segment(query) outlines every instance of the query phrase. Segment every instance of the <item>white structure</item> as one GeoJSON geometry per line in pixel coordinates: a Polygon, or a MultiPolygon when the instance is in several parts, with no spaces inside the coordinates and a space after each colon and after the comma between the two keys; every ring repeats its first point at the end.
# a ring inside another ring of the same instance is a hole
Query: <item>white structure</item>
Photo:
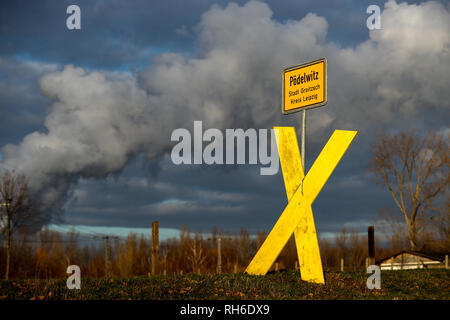
{"type": "Polygon", "coordinates": [[[410,251],[402,251],[378,261],[376,264],[380,266],[381,270],[403,270],[412,269],[435,268],[445,268],[445,254],[437,254],[420,252],[410,251]]]}

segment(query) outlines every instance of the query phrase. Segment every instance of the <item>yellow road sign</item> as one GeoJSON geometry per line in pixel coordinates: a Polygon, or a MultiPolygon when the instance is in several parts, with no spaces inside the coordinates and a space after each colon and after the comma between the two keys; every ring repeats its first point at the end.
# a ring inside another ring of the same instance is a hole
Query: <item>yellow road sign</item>
{"type": "Polygon", "coordinates": [[[287,68],[283,71],[282,88],[282,112],[286,114],[306,109],[314,108],[325,105],[327,102],[327,62],[325,57],[317,60],[293,67],[287,68]]]}
{"type": "Polygon", "coordinates": [[[276,127],[275,129],[284,178],[287,182],[286,189],[289,202],[275,225],[245,271],[250,274],[261,275],[266,274],[291,236],[295,231],[297,249],[299,253],[299,259],[302,279],[313,282],[324,283],[322,268],[320,260],[320,255],[311,207],[312,204],[354,138],[357,132],[355,131],[335,130],[333,134],[321,152],[306,176],[305,175],[301,164],[295,132],[293,128],[276,127]],[[297,179],[292,178],[297,174],[297,179]]]}

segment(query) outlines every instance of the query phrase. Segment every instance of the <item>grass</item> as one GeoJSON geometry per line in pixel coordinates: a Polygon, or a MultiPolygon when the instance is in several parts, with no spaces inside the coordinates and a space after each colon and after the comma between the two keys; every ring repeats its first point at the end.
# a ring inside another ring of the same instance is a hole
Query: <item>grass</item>
{"type": "Polygon", "coordinates": [[[325,274],[326,280],[326,286],[300,281],[298,272],[290,271],[279,272],[263,276],[252,276],[244,274],[200,275],[195,274],[160,276],[102,279],[82,278],[81,285],[81,290],[69,290],[66,286],[66,279],[41,280],[36,279],[0,281],[0,300],[55,300],[77,299],[88,300],[119,299],[123,300],[148,299],[197,299],[204,300],[235,299],[279,299],[286,300],[309,299],[387,299],[391,300],[410,299],[437,299],[450,300],[450,270],[440,269],[432,270],[384,271],[381,274],[381,290],[369,290],[366,286],[366,280],[369,275],[362,271],[358,272],[330,272],[325,274]]]}

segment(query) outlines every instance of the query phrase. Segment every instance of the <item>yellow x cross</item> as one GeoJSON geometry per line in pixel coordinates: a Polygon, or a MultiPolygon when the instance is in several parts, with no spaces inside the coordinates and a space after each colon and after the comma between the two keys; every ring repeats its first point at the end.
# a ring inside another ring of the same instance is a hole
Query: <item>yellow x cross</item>
{"type": "Polygon", "coordinates": [[[293,127],[274,127],[279,152],[279,156],[284,179],[287,196],[289,202],[275,225],[245,271],[249,274],[265,275],[272,265],[291,236],[294,232],[302,280],[323,284],[324,280],[319,248],[311,206],[317,196],[356,135],[356,131],[335,130],[333,134],[321,152],[306,176],[302,166],[295,130],[293,127]]]}

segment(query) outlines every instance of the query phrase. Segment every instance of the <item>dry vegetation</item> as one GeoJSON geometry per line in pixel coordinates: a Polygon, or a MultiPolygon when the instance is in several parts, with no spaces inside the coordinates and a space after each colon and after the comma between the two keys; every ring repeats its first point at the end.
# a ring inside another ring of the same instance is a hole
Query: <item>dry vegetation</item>
{"type": "Polygon", "coordinates": [[[450,270],[440,269],[429,270],[391,271],[383,271],[381,275],[381,290],[369,290],[366,286],[367,275],[364,271],[346,272],[325,272],[326,285],[313,284],[299,280],[298,272],[293,271],[277,272],[262,276],[250,276],[242,273],[234,274],[197,274],[120,278],[82,278],[81,290],[68,290],[66,286],[66,279],[36,280],[18,280],[0,281],[0,300],[59,300],[63,299],[100,300],[107,299],[134,300],[146,299],[157,300],[161,299],[166,300],[174,299],[181,300],[218,300],[222,299],[257,300],[269,299],[278,300],[350,299],[384,299],[388,300],[421,299],[437,299],[448,300],[450,296],[450,270]]]}
{"type": "MultiPolygon", "coordinates": [[[[18,234],[12,243],[10,278],[67,278],[66,270],[69,265],[74,264],[80,266],[83,277],[99,278],[105,276],[105,242],[101,239],[84,239],[77,233],[62,234],[44,229],[39,234],[38,238],[28,236],[26,233],[18,234]]],[[[193,273],[212,274],[217,272],[217,237],[222,238],[222,273],[242,273],[265,238],[265,234],[261,232],[255,237],[251,237],[247,229],[241,229],[238,234],[219,232],[214,227],[210,237],[205,239],[200,233],[193,234],[185,227],[181,229],[180,237],[161,242],[156,274],[169,275],[193,273]]],[[[116,239],[110,242],[110,268],[112,277],[148,276],[151,271],[151,236],[146,237],[130,234],[124,239],[116,239]]],[[[324,271],[338,271],[341,257],[345,262],[345,270],[364,270],[367,254],[367,237],[344,229],[333,239],[322,239],[319,242],[324,271]]],[[[294,241],[292,237],[272,268],[280,270],[295,270],[297,266],[297,255],[294,241]]],[[[395,247],[389,249],[377,247],[376,256],[381,258],[399,249],[395,247]]],[[[0,246],[0,275],[5,273],[5,248],[0,246]]],[[[446,245],[444,240],[436,243],[436,248],[441,248],[446,245]]]]}

